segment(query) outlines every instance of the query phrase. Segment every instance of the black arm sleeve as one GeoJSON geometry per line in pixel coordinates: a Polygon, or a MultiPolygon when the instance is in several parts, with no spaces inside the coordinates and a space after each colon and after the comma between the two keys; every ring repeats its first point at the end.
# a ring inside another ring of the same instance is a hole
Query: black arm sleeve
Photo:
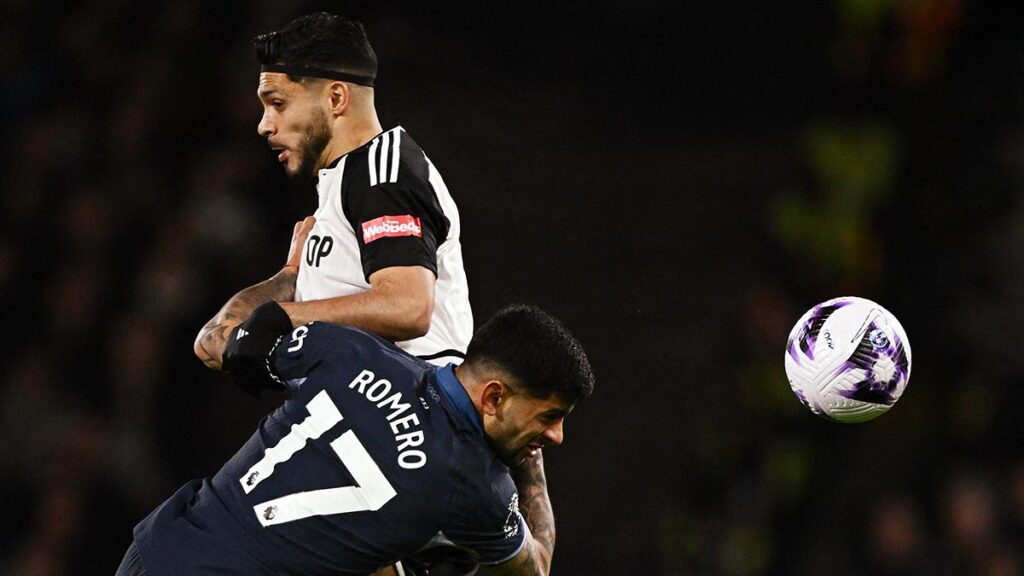
{"type": "Polygon", "coordinates": [[[277,302],[271,301],[257,307],[247,319],[230,333],[223,357],[222,368],[229,373],[235,383],[242,389],[255,397],[259,397],[261,390],[273,390],[284,388],[270,369],[269,358],[274,348],[281,337],[291,331],[292,325],[290,318],[277,302]]]}
{"type": "Polygon", "coordinates": [[[364,275],[367,280],[375,271],[392,266],[422,266],[437,274],[437,248],[446,239],[450,225],[442,210],[432,187],[426,182],[411,179],[394,183],[383,183],[376,186],[351,186],[343,196],[343,210],[355,232],[359,246],[364,275]]]}

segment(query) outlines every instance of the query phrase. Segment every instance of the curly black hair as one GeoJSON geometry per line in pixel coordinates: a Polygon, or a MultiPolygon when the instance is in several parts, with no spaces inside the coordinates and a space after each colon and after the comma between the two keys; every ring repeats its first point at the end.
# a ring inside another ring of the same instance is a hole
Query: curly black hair
{"type": "Polygon", "coordinates": [[[540,398],[547,398],[553,394],[572,404],[591,396],[595,380],[590,364],[581,344],[559,320],[537,307],[519,304],[502,309],[477,330],[468,347],[465,363],[472,365],[493,364],[507,372],[524,387],[529,395],[540,398]]]}

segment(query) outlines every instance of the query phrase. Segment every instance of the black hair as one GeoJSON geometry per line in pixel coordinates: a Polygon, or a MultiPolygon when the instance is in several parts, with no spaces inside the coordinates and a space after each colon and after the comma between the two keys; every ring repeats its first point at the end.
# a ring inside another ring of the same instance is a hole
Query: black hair
{"type": "Polygon", "coordinates": [[[258,62],[262,65],[280,65],[307,66],[370,77],[377,77],[377,58],[361,23],[354,19],[320,12],[302,16],[292,21],[280,30],[259,35],[252,40],[258,62]]]}
{"type": "Polygon", "coordinates": [[[495,365],[509,374],[532,396],[546,399],[553,394],[572,404],[589,397],[593,390],[594,378],[590,364],[581,344],[559,320],[537,307],[528,305],[512,305],[501,310],[476,331],[468,347],[465,361],[467,365],[495,365]]]}

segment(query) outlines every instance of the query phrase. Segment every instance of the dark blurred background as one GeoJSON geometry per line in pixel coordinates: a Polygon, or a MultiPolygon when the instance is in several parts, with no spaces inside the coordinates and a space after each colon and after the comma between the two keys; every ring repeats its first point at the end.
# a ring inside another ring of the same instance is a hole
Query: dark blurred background
{"type": "Polygon", "coordinates": [[[0,217],[0,292],[5,343],[0,353],[1,575],[112,574],[131,540],[132,526],[187,479],[213,474],[281,398],[250,399],[192,356],[193,336],[231,294],[274,273],[285,260],[292,224],[316,209],[313,190],[288,182],[255,128],[261,112],[255,94],[258,71],[248,40],[314,8],[362,17],[382,63],[376,99],[384,127],[402,124],[432,157],[461,208],[466,264],[477,321],[511,300],[537,303],[563,318],[585,343],[599,379],[596,394],[567,420],[566,445],[548,455],[549,482],[559,528],[555,573],[573,575],[1024,574],[1024,435],[1021,430],[1024,306],[1024,27],[1013,4],[951,0],[764,2],[429,3],[181,2],[6,0],[0,30],[0,122],[6,137],[0,217]],[[892,412],[868,424],[845,426],[818,420],[792,397],[783,370],[783,350],[790,327],[807,308],[839,294],[869,297],[897,314],[910,335],[915,361],[910,388],[892,412]]]}

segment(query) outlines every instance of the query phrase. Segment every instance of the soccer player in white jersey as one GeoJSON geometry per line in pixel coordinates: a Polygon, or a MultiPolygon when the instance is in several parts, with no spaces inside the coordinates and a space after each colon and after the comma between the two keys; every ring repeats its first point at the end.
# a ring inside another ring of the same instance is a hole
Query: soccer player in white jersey
{"type": "MultiPolygon", "coordinates": [[[[317,178],[318,210],[295,228],[288,258],[282,270],[269,279],[239,292],[202,328],[195,342],[195,351],[208,367],[232,370],[232,363],[220,361],[229,335],[257,305],[276,300],[295,327],[313,321],[354,325],[393,341],[404,350],[438,366],[461,362],[474,328],[461,252],[459,212],[439,173],[414,140],[400,126],[384,131],[375,110],[373,86],[378,62],[361,24],[351,19],[320,13],[300,17],[280,30],[259,36],[252,41],[262,68],[257,93],[265,111],[257,127],[291,178],[317,178]]],[[[475,564],[458,555],[437,561],[421,557],[418,565],[407,563],[407,573],[425,574],[424,566],[435,564],[445,573],[471,573],[475,564]]],[[[233,364],[238,371],[249,364],[241,353],[233,364]]],[[[241,349],[264,353],[259,346],[249,345],[241,349]]]]}
{"type": "Polygon", "coordinates": [[[438,171],[401,126],[383,131],[375,110],[373,85],[377,69],[376,57],[360,22],[324,13],[302,16],[278,31],[259,36],[252,41],[262,68],[257,92],[265,111],[257,127],[291,178],[318,177],[319,206],[314,216],[296,225],[291,253],[285,267],[273,277],[237,293],[199,333],[194,352],[210,367],[221,368],[220,358],[228,334],[256,304],[277,300],[296,327],[314,320],[358,326],[393,341],[405,351],[438,365],[460,362],[472,333],[473,323],[461,253],[459,212],[438,171]]]}

